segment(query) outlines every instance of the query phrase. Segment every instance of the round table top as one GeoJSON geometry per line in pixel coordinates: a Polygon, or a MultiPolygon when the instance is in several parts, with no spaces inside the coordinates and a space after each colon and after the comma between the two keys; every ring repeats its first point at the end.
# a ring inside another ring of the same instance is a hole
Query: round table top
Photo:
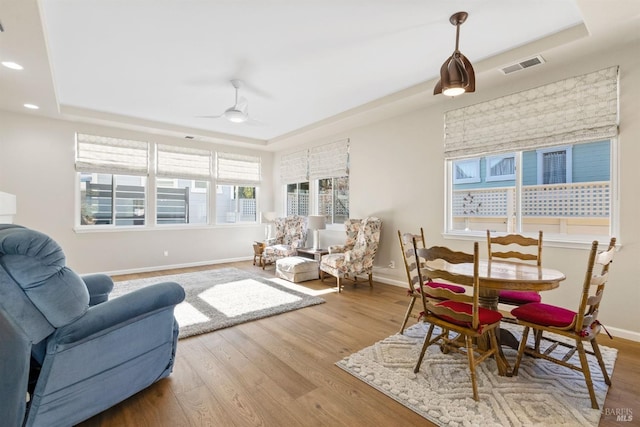
{"type": "MultiPolygon", "coordinates": [[[[479,260],[479,279],[481,288],[505,290],[538,291],[548,290],[557,288],[560,282],[566,279],[565,275],[559,271],[530,264],[500,260],[479,260]]],[[[449,273],[473,277],[473,264],[469,263],[463,263],[461,264],[447,264],[444,268],[441,264],[437,268],[446,269],[449,273]]]]}

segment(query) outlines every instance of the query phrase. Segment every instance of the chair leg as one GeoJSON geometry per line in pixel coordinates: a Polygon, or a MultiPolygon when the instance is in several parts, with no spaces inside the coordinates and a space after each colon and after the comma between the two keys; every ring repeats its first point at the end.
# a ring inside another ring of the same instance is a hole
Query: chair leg
{"type": "Polygon", "coordinates": [[[513,368],[512,375],[517,377],[519,367],[526,347],[526,344],[530,328],[527,326],[525,326],[523,332],[522,338],[519,346],[518,351],[517,357],[513,368]]]}
{"type": "Polygon", "coordinates": [[[411,296],[411,300],[402,323],[399,334],[403,334],[403,332],[405,328],[409,318],[414,306],[416,300],[416,296],[411,296]]]}
{"type": "Polygon", "coordinates": [[[584,374],[585,380],[589,393],[593,410],[594,409],[600,409],[596,399],[594,390],[587,358],[585,350],[583,344],[581,340],[576,340],[576,346],[578,350],[580,360],[583,374],[584,374]]]}
{"type": "Polygon", "coordinates": [[[488,333],[489,334],[490,342],[492,348],[492,352],[496,361],[499,373],[499,375],[504,376],[508,375],[508,367],[503,363],[503,359],[499,356],[500,348],[497,340],[496,331],[491,329],[488,333]]]}
{"type": "Polygon", "coordinates": [[[473,341],[471,336],[465,336],[466,348],[469,363],[470,373],[473,391],[473,396],[474,400],[479,401],[475,368],[475,364],[473,348],[473,341]]]}
{"type": "Polygon", "coordinates": [[[429,345],[431,340],[431,336],[433,332],[434,326],[434,324],[430,324],[427,334],[425,337],[421,351],[416,365],[414,369],[414,373],[420,372],[419,371],[420,367],[425,354],[426,350],[429,345]]]}
{"type": "Polygon", "coordinates": [[[592,346],[594,355],[596,356],[597,360],[602,372],[605,382],[607,385],[611,385],[611,381],[606,369],[599,347],[595,338],[594,338],[590,341],[592,346]]]}
{"type": "Polygon", "coordinates": [[[534,330],[535,341],[534,348],[536,352],[540,352],[540,345],[542,338],[543,331],[541,330],[534,330]]]}
{"type": "Polygon", "coordinates": [[[337,276],[336,279],[337,285],[337,289],[338,293],[341,293],[341,281],[339,276],[337,276]]]}
{"type": "Polygon", "coordinates": [[[368,276],[369,283],[370,287],[373,287],[372,277],[372,273],[369,273],[368,276]]]}

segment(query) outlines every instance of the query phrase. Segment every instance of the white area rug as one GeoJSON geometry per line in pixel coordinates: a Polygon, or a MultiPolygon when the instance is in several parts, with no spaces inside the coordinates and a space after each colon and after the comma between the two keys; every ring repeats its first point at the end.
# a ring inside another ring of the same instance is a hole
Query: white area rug
{"type": "MultiPolygon", "coordinates": [[[[405,335],[396,334],[339,361],[336,365],[439,426],[598,426],[601,410],[592,410],[584,379],[580,373],[547,361],[525,356],[522,361],[518,377],[503,377],[498,375],[497,367],[493,359],[486,360],[477,367],[477,376],[480,402],[473,401],[467,356],[459,353],[442,354],[437,346],[430,346],[418,374],[412,373],[427,329],[424,324],[417,324],[405,330],[405,335]]],[[[604,381],[595,357],[588,356],[597,399],[602,409],[608,388],[604,381]]],[[[600,345],[607,369],[611,376],[617,354],[617,350],[600,345]]],[[[505,354],[512,366],[516,356],[515,350],[504,348],[505,354]]],[[[520,338],[520,327],[508,324],[504,326],[520,338]]]]}
{"type": "Polygon", "coordinates": [[[171,281],[179,284],[185,289],[186,295],[185,301],[175,307],[175,316],[180,326],[179,338],[183,338],[282,313],[325,302],[325,300],[313,295],[313,291],[302,286],[279,279],[267,279],[236,268],[223,268],[212,270],[116,282],[110,298],[113,298],[156,283],[171,281]]]}

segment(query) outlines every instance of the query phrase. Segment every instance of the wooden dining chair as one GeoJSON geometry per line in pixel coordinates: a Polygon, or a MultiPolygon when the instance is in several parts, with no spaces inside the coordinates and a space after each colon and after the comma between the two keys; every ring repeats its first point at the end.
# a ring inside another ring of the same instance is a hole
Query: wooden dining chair
{"type": "Polygon", "coordinates": [[[421,226],[419,234],[403,233],[398,229],[398,235],[403,256],[404,265],[406,270],[408,287],[407,295],[411,298],[399,332],[402,335],[410,317],[419,318],[419,314],[414,314],[413,311],[416,300],[420,298],[420,295],[425,289],[429,298],[433,298],[429,291],[430,288],[437,287],[445,287],[456,293],[464,293],[466,288],[452,284],[433,282],[422,283],[419,278],[418,267],[420,263],[416,257],[413,242],[414,238],[417,245],[423,248],[426,246],[425,241],[423,228],[421,226]]]}
{"type": "MultiPolygon", "coordinates": [[[[537,239],[516,234],[510,234],[502,236],[491,236],[490,230],[487,230],[488,257],[490,261],[492,258],[513,259],[523,261],[535,261],[538,266],[541,266],[542,260],[542,252],[543,232],[539,231],[537,239]],[[527,248],[533,249],[528,251],[527,248]]],[[[498,302],[506,305],[517,306],[533,302],[540,302],[541,300],[539,293],[532,291],[500,290],[498,302]]]]}
{"type": "MultiPolygon", "coordinates": [[[[420,294],[424,310],[423,321],[430,323],[414,372],[419,372],[427,347],[438,343],[442,351],[453,351],[467,354],[474,399],[479,401],[476,376],[476,366],[492,355],[498,355],[499,349],[495,330],[499,327],[502,316],[500,312],[479,307],[479,255],[478,242],[474,243],[473,254],[454,251],[445,247],[419,248],[415,239],[413,245],[417,257],[424,259],[425,265],[418,270],[420,283],[439,280],[466,286],[473,291],[469,294],[459,294],[445,288],[435,288],[429,291],[442,300],[436,301],[427,298],[424,292],[420,294]],[[473,264],[473,276],[457,274],[447,271],[446,266],[461,263],[473,264]],[[456,332],[460,335],[450,339],[449,331],[456,332]],[[441,330],[433,337],[435,325],[441,330]],[[482,341],[486,342],[486,346],[477,345],[482,341]]],[[[498,362],[499,374],[506,375],[506,367],[498,362]]]]}
{"type": "Polygon", "coordinates": [[[517,375],[522,358],[524,354],[544,359],[583,373],[593,409],[599,409],[596,399],[586,354],[590,354],[596,357],[607,386],[611,384],[596,338],[600,332],[602,326],[597,318],[609,272],[609,268],[614,256],[616,239],[612,238],[606,251],[598,253],[598,242],[594,241],[589,255],[585,277],[576,311],[541,303],[529,303],[513,309],[512,313],[524,329],[512,375],[517,375]],[[526,345],[530,328],[538,332],[544,341],[552,344],[545,350],[541,350],[537,343],[532,349],[526,345]],[[568,343],[544,334],[550,332],[570,339],[568,343]],[[580,365],[572,363],[569,359],[577,351],[579,355],[580,365]],[[582,342],[587,341],[591,344],[593,351],[586,351],[582,342]],[[562,348],[568,351],[562,356],[562,348]],[[601,270],[594,272],[597,267],[601,270]]]}

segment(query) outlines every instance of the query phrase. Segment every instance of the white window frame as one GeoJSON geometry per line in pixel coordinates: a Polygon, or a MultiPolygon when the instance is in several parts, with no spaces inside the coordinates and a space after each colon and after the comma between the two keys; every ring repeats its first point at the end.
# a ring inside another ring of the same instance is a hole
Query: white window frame
{"type": "MultiPolygon", "coordinates": [[[[314,192],[313,196],[315,205],[314,209],[315,215],[324,215],[326,218],[326,225],[330,230],[337,226],[340,227],[345,223],[342,221],[334,222],[335,220],[335,181],[339,179],[346,179],[349,185],[349,200],[351,191],[350,184],[350,178],[349,174],[344,176],[334,177],[318,178],[313,181],[314,192]],[[328,214],[320,211],[320,203],[319,199],[320,195],[320,180],[332,180],[332,193],[331,198],[332,212],[328,214]]],[[[347,215],[348,219],[350,215],[350,206],[348,206],[349,212],[347,215]]]]}
{"type": "Polygon", "coordinates": [[[536,150],[537,160],[537,181],[538,185],[543,185],[543,164],[544,154],[551,153],[549,152],[565,151],[565,183],[571,183],[573,174],[572,171],[573,156],[572,151],[572,146],[556,146],[558,147],[539,149],[536,150]]]}
{"type": "Polygon", "coordinates": [[[78,132],[75,135],[75,157],[76,180],[75,215],[75,231],[117,230],[128,229],[140,229],[150,226],[150,191],[151,179],[149,171],[150,167],[151,142],[86,134],[78,132]],[[98,174],[111,175],[112,197],[112,224],[83,224],[83,207],[81,178],[82,174],[98,174]],[[118,225],[116,220],[118,211],[116,204],[117,187],[115,183],[115,176],[125,176],[138,177],[144,180],[144,195],[143,206],[144,218],[142,224],[118,225]]]}
{"type": "Polygon", "coordinates": [[[515,180],[516,178],[516,156],[514,153],[507,154],[486,156],[485,166],[486,172],[485,177],[485,181],[488,182],[515,180]],[[498,163],[507,158],[514,158],[514,170],[512,174],[498,175],[492,175],[492,166],[498,163]]]}
{"type": "MultiPolygon", "coordinates": [[[[486,230],[453,230],[452,225],[452,201],[454,181],[453,176],[453,165],[456,159],[445,159],[444,171],[445,175],[445,219],[444,230],[442,234],[445,239],[476,241],[484,241],[486,237],[486,230]]],[[[619,221],[620,210],[619,205],[619,169],[618,138],[608,138],[610,145],[610,203],[609,207],[610,235],[620,236],[619,221]]],[[[544,246],[567,248],[588,249],[594,239],[600,241],[608,240],[608,236],[600,235],[556,235],[549,233],[545,233],[544,246]]],[[[515,153],[516,159],[516,187],[520,193],[522,185],[522,153],[532,149],[524,149],[515,153]]],[[[559,146],[535,150],[542,152],[558,151],[560,149],[572,148],[572,146],[559,146]]],[[[520,232],[522,226],[520,209],[517,208],[516,228],[515,232],[520,232]]],[[[566,156],[569,160],[569,151],[566,156]]]]}
{"type": "Polygon", "coordinates": [[[454,181],[453,183],[457,184],[476,183],[481,182],[480,169],[480,158],[475,158],[471,159],[462,159],[453,161],[452,165],[454,172],[457,165],[469,165],[471,170],[473,171],[473,176],[466,178],[459,178],[453,177],[454,181]]]}
{"type": "Polygon", "coordinates": [[[288,185],[295,185],[298,197],[300,197],[300,191],[301,184],[307,184],[308,190],[308,216],[313,212],[312,207],[312,200],[313,196],[311,182],[307,181],[303,181],[299,182],[295,182],[283,184],[283,198],[284,206],[283,210],[286,215],[300,215],[299,209],[300,205],[298,200],[297,213],[290,213],[288,203],[288,185]]]}

